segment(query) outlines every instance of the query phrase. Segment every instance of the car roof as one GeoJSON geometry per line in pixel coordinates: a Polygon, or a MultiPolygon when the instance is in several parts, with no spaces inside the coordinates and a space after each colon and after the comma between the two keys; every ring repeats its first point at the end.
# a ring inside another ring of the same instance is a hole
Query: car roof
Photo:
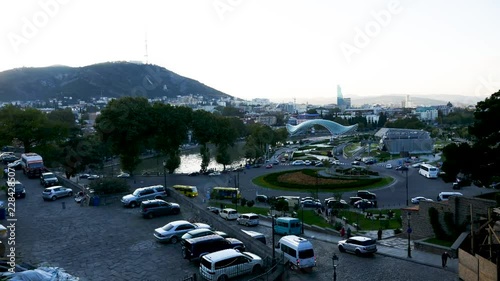
{"type": "Polygon", "coordinates": [[[223,250],[207,254],[202,257],[203,258],[209,261],[220,261],[218,260],[234,257],[241,256],[242,254],[238,251],[234,249],[226,249],[224,250],[223,250]]]}
{"type": "Polygon", "coordinates": [[[176,221],[172,221],[167,224],[170,224],[174,226],[177,226],[183,224],[192,224],[188,221],[184,220],[178,220],[176,221]]]}
{"type": "Polygon", "coordinates": [[[49,189],[52,190],[50,189],[61,188],[66,188],[64,187],[59,185],[57,186],[48,187],[45,189],[49,189]]]}
{"type": "Polygon", "coordinates": [[[373,240],[372,238],[361,236],[353,236],[348,239],[350,239],[360,241],[366,241],[373,240]]]}
{"type": "Polygon", "coordinates": [[[211,234],[213,235],[208,235],[199,237],[191,238],[186,239],[186,241],[188,241],[191,243],[196,243],[200,241],[211,240],[222,240],[226,239],[217,234],[211,234]]]}
{"type": "Polygon", "coordinates": [[[44,172],[46,173],[42,173],[42,175],[56,175],[52,172],[44,172]]]}
{"type": "Polygon", "coordinates": [[[253,213],[244,213],[240,215],[244,216],[242,215],[253,216],[259,216],[257,214],[253,213]]]}

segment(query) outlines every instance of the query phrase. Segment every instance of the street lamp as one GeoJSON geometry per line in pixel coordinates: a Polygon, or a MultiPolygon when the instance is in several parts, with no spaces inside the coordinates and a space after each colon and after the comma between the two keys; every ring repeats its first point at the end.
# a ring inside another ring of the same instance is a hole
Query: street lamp
{"type": "Polygon", "coordinates": [[[165,191],[167,187],[166,180],[166,161],[163,161],[163,167],[164,181],[164,185],[165,191]]]}
{"type": "Polygon", "coordinates": [[[408,258],[412,258],[411,254],[410,237],[412,230],[410,224],[411,216],[411,212],[408,212],[407,215],[408,229],[407,227],[408,241],[408,258]]]}
{"type": "Polygon", "coordinates": [[[333,281],[336,281],[336,269],[337,265],[335,265],[335,261],[337,260],[337,261],[339,260],[338,256],[334,253],[332,257],[333,267],[334,271],[333,272],[333,281]]]}
{"type": "Polygon", "coordinates": [[[405,170],[406,174],[406,177],[405,175],[406,180],[405,182],[406,188],[406,206],[409,206],[409,201],[408,186],[408,167],[407,166],[405,170]]]}
{"type": "Polygon", "coordinates": [[[301,234],[304,234],[304,207],[302,203],[301,210],[301,217],[302,215],[301,224],[301,234]]]}
{"type": "Polygon", "coordinates": [[[275,232],[274,228],[275,222],[275,216],[273,210],[275,208],[271,207],[271,211],[272,227],[272,247],[273,251],[272,256],[272,262],[273,266],[275,262],[275,232]]]}

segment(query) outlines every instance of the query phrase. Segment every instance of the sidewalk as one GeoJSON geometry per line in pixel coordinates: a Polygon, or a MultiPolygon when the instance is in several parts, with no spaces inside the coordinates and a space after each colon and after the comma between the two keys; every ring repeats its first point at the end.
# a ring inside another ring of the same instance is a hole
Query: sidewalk
{"type": "MultiPolygon", "coordinates": [[[[383,255],[404,260],[438,268],[441,268],[441,255],[425,252],[420,250],[414,249],[412,241],[410,241],[411,253],[412,258],[408,258],[408,240],[406,239],[392,237],[392,230],[383,231],[383,239],[377,242],[377,254],[383,255]]],[[[326,233],[309,229],[305,229],[302,236],[313,239],[335,244],[344,239],[334,233],[326,233]]],[[[445,270],[453,272],[458,274],[458,261],[455,259],[449,259],[445,270]]],[[[264,220],[260,219],[260,225],[271,228],[271,221],[264,220]]],[[[377,238],[377,231],[372,231],[361,236],[377,238]]]]}

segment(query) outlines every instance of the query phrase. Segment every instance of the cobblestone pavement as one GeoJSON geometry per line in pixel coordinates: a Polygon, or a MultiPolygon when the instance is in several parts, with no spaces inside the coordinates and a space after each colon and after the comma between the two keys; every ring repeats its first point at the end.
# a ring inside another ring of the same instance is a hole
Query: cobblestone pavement
{"type": "MultiPolygon", "coordinates": [[[[17,177],[26,185],[27,197],[16,202],[16,215],[18,219],[16,227],[16,253],[18,260],[35,265],[44,262],[49,265],[62,267],[69,273],[78,277],[83,281],[118,280],[179,280],[198,272],[198,266],[181,258],[180,245],[163,244],[157,243],[153,236],[153,230],[173,220],[189,218],[189,210],[182,210],[180,215],[157,218],[151,220],[143,219],[138,213],[138,209],[123,208],[118,201],[106,206],[92,207],[82,207],[74,202],[73,198],[62,198],[56,201],[46,202],[42,200],[41,193],[43,189],[38,180],[27,180],[21,174],[17,177]]],[[[311,273],[288,272],[286,280],[332,280],[333,268],[331,257],[334,252],[339,256],[337,271],[337,280],[437,280],[444,281],[458,280],[455,273],[440,269],[380,255],[369,257],[358,257],[349,254],[339,253],[335,244],[311,238],[316,250],[318,265],[311,273]]],[[[269,227],[259,226],[254,230],[265,233],[270,242],[271,232],[269,227]]],[[[235,280],[249,280],[248,275],[235,280]]]]}

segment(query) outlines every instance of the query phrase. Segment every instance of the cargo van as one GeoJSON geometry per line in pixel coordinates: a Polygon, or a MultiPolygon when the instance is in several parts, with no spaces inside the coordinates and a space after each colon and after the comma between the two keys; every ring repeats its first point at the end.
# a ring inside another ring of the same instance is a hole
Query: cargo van
{"type": "Polygon", "coordinates": [[[295,235],[286,235],[288,236],[283,236],[275,247],[277,251],[283,253],[284,262],[301,269],[310,269],[316,266],[316,259],[312,243],[308,240],[304,238],[299,237],[295,235]]]}

